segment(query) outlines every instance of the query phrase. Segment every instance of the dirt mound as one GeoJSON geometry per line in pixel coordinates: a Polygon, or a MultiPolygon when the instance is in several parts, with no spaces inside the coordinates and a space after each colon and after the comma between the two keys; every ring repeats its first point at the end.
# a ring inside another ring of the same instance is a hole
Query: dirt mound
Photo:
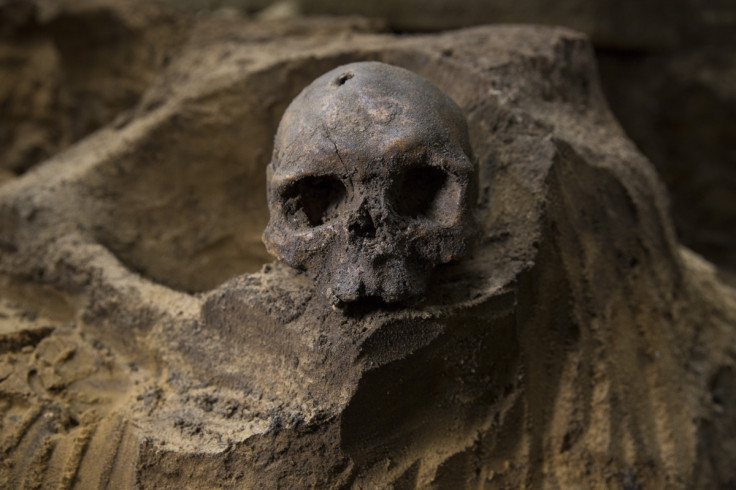
{"type": "Polygon", "coordinates": [[[0,359],[2,486],[222,487],[491,488],[683,488],[724,486],[735,480],[736,402],[731,376],[736,360],[736,297],[707,262],[677,245],[667,213],[667,199],[650,164],[623,135],[601,96],[591,47],[583,36],[561,28],[491,27],[418,37],[367,34],[341,20],[283,23],[274,41],[273,25],[214,20],[202,22],[129,113],[0,189],[1,268],[7,291],[23,297],[4,301],[0,359]],[[374,310],[351,316],[331,308],[303,274],[268,259],[259,238],[266,221],[265,174],[276,126],[287,104],[308,82],[337,65],[373,59],[414,70],[444,90],[464,111],[479,167],[480,192],[476,212],[483,231],[481,241],[469,259],[437,269],[422,307],[374,310]]]}

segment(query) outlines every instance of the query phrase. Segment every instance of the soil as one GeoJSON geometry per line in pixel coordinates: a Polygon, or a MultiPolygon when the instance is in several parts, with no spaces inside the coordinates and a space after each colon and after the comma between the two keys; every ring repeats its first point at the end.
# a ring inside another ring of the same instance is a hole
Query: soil
{"type": "Polygon", "coordinates": [[[625,488],[728,488],[736,483],[736,291],[720,280],[718,269],[676,241],[663,183],[611,115],[601,91],[593,51],[586,37],[568,29],[521,26],[483,27],[416,37],[373,33],[369,23],[347,19],[303,19],[273,22],[186,17],[167,62],[156,65],[137,102],[106,125],[18,177],[9,174],[0,186],[0,482],[3,488],[625,488]],[[304,274],[269,258],[259,238],[267,221],[265,175],[276,127],[288,103],[312,80],[340,64],[373,59],[416,71],[446,92],[464,110],[478,163],[480,188],[475,212],[482,229],[480,241],[468,259],[438,267],[422,305],[346,312],[332,308],[304,274]]]}

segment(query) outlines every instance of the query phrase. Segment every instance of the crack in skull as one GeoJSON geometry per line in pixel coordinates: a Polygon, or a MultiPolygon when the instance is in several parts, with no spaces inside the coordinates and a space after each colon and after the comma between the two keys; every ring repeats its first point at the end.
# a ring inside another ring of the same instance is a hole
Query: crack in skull
{"type": "Polygon", "coordinates": [[[304,270],[333,305],[342,307],[368,298],[401,305],[423,297],[432,271],[437,265],[457,260],[467,254],[476,232],[473,207],[477,191],[477,178],[465,118],[457,105],[449,97],[425,79],[405,69],[377,62],[360,62],[336,68],[315,80],[297,96],[287,109],[277,131],[272,160],[267,169],[270,219],[263,238],[269,252],[291,266],[304,270]]]}

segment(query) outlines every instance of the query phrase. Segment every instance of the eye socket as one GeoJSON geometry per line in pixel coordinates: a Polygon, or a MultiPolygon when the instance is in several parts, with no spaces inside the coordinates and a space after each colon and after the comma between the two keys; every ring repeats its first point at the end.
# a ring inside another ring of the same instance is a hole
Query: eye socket
{"type": "Polygon", "coordinates": [[[425,217],[441,221],[447,211],[447,207],[451,204],[453,193],[448,182],[449,178],[446,172],[436,167],[424,165],[410,168],[401,178],[394,197],[394,209],[398,214],[414,218],[425,217]]]}
{"type": "Polygon", "coordinates": [[[299,226],[315,227],[326,223],[337,216],[339,204],[343,201],[347,191],[339,179],[329,176],[319,176],[317,177],[305,177],[288,186],[283,194],[284,208],[287,220],[299,226]]]}
{"type": "Polygon", "coordinates": [[[447,179],[447,175],[441,170],[437,168],[428,166],[412,167],[404,174],[399,186],[395,201],[395,209],[399,214],[416,218],[420,216],[426,216],[430,214],[436,199],[447,179]]]}

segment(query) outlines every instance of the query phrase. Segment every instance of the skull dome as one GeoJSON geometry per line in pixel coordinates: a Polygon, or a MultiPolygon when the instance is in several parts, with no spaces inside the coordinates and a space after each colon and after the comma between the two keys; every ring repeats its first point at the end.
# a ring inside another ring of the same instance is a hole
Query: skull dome
{"type": "Polygon", "coordinates": [[[445,94],[421,76],[398,67],[377,62],[361,62],[338,67],[315,80],[294,99],[283,116],[276,135],[272,160],[268,167],[268,200],[270,220],[263,236],[268,251],[292,267],[304,270],[333,305],[342,307],[367,297],[387,303],[403,303],[423,296],[433,267],[461,258],[466,253],[475,234],[473,211],[477,182],[466,122],[460,108],[445,94]]]}

